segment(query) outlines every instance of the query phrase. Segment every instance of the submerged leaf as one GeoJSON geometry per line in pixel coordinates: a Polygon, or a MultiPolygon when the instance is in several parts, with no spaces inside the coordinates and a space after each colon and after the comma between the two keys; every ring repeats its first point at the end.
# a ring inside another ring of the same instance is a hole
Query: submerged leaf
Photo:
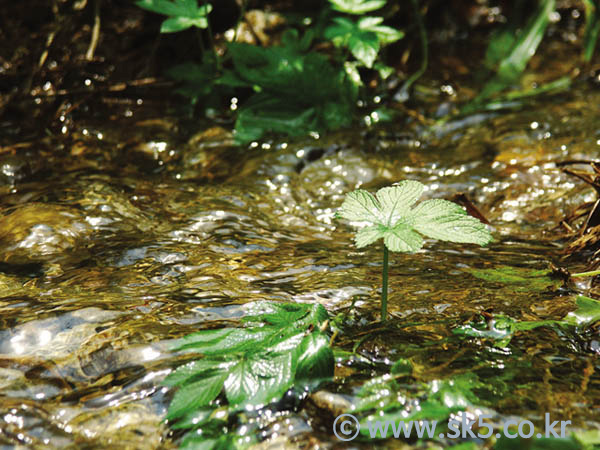
{"type": "Polygon", "coordinates": [[[570,312],[564,320],[568,324],[578,326],[585,326],[597,321],[600,320],[600,301],[581,295],[577,297],[576,303],[578,308],[574,311],[570,312]]]}

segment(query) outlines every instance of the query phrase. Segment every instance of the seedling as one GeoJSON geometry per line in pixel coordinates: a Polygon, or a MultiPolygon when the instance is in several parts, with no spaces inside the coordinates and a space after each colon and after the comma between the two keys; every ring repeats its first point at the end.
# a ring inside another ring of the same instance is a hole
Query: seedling
{"type": "Polygon", "coordinates": [[[424,185],[414,180],[404,180],[393,186],[380,189],[375,196],[364,190],[359,189],[348,194],[335,217],[366,225],[356,233],[355,243],[358,248],[362,248],[383,238],[384,242],[381,306],[381,320],[385,322],[387,315],[388,281],[388,251],[413,253],[421,249],[424,244],[423,235],[430,238],[459,243],[472,243],[484,246],[492,240],[489,230],[479,220],[467,215],[461,206],[452,202],[440,199],[427,200],[411,208],[424,191],[424,185]]]}

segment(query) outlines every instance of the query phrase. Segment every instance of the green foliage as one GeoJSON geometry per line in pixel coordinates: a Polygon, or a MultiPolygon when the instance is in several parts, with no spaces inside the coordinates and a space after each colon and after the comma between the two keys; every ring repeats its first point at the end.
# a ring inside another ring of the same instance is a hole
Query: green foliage
{"type": "Polygon", "coordinates": [[[194,430],[203,427],[201,435],[192,432],[186,439],[187,445],[210,444],[214,448],[227,444],[219,441],[220,431],[215,435],[206,431],[212,429],[219,430],[224,424],[212,417],[213,402],[222,392],[227,401],[227,412],[232,414],[248,406],[255,408],[263,406],[277,400],[294,385],[308,384],[332,377],[334,362],[328,338],[321,330],[328,320],[328,314],[321,305],[285,304],[260,302],[249,307],[247,316],[243,321],[247,327],[206,330],[185,336],[178,341],[174,350],[198,353],[203,356],[180,367],[166,377],[162,384],[177,389],[169,407],[167,419],[175,422],[173,427],[194,430]]]}
{"type": "Polygon", "coordinates": [[[557,289],[563,284],[562,280],[554,277],[550,271],[543,269],[517,268],[509,266],[501,266],[497,267],[482,269],[467,269],[467,271],[477,278],[491,282],[501,283],[509,286],[516,292],[525,292],[542,291],[550,289],[557,289]]]}
{"type": "Polygon", "coordinates": [[[227,61],[231,68],[218,71],[215,62],[208,56],[202,65],[188,63],[170,70],[171,76],[185,83],[179,92],[192,98],[195,101],[218,102],[215,96],[226,93],[232,95],[235,89],[244,88],[253,92],[239,108],[235,125],[236,139],[243,144],[259,139],[269,132],[284,133],[290,135],[304,135],[312,131],[321,132],[351,125],[356,99],[356,91],[351,81],[342,67],[336,67],[323,55],[308,51],[312,40],[310,33],[300,39],[296,31],[290,30],[283,35],[282,45],[267,48],[237,43],[229,43],[227,61]]]}
{"type": "MultiPolygon", "coordinates": [[[[487,67],[494,70],[494,75],[486,84],[475,99],[464,108],[463,112],[470,112],[482,108],[489,99],[510,87],[519,80],[531,58],[535,53],[543,37],[550,20],[550,15],[555,11],[555,0],[541,0],[539,8],[530,18],[526,25],[520,30],[512,23],[506,29],[493,35],[486,52],[485,63],[487,67]]],[[[531,96],[535,92],[531,92],[526,96],[531,96]]],[[[534,94],[545,92],[540,90],[534,94]]]]}
{"type": "Polygon", "coordinates": [[[405,180],[394,186],[380,189],[375,196],[366,191],[359,189],[348,194],[335,217],[365,225],[356,233],[355,243],[358,248],[362,248],[380,239],[384,239],[383,272],[382,276],[381,319],[385,320],[387,315],[388,251],[414,253],[423,247],[424,241],[421,235],[432,238],[459,243],[473,243],[486,246],[493,238],[483,223],[476,219],[467,215],[463,208],[456,204],[445,200],[437,199],[424,201],[415,207],[411,208],[424,191],[424,185],[414,180],[405,180]]]}
{"type": "Polygon", "coordinates": [[[592,0],[582,0],[585,6],[586,16],[586,21],[584,41],[583,61],[590,62],[594,53],[594,51],[600,35],[600,5],[592,0]]]}
{"type": "Polygon", "coordinates": [[[354,222],[363,222],[367,224],[357,232],[355,239],[356,247],[362,248],[382,238],[386,247],[394,252],[415,252],[422,248],[424,242],[420,234],[431,238],[460,243],[473,243],[486,246],[492,239],[491,235],[484,224],[477,219],[467,215],[464,209],[455,203],[439,199],[424,201],[414,208],[410,208],[424,192],[424,185],[414,180],[405,180],[394,186],[380,189],[375,196],[364,190],[358,190],[348,193],[336,216],[354,222]]]}
{"type": "Polygon", "coordinates": [[[207,17],[213,8],[209,3],[202,6],[198,6],[197,0],[137,0],[136,5],[144,9],[160,14],[168,16],[161,26],[161,33],[169,33],[182,31],[191,27],[204,28],[208,28],[208,21],[207,17]]]}
{"type": "MultiPolygon", "coordinates": [[[[362,414],[360,434],[365,438],[370,438],[370,431],[366,422],[370,420],[404,422],[424,420],[443,422],[449,419],[452,414],[463,411],[470,406],[474,407],[481,406],[481,401],[476,393],[477,390],[491,389],[474,374],[464,374],[445,380],[437,380],[411,388],[410,392],[406,392],[406,384],[399,382],[403,377],[386,375],[371,380],[364,384],[357,396],[359,400],[352,412],[353,416],[362,414]],[[419,401],[408,401],[411,397],[419,401]],[[377,413],[374,417],[368,414],[377,413]]],[[[435,437],[440,432],[436,430],[435,437]]]]}
{"type": "Polygon", "coordinates": [[[335,68],[324,55],[313,52],[306,52],[306,46],[294,31],[284,35],[283,46],[264,48],[243,44],[229,44],[229,50],[235,73],[234,79],[244,83],[256,91],[239,111],[236,123],[236,135],[240,141],[245,142],[261,138],[266,132],[275,132],[300,135],[313,131],[320,132],[349,125],[352,119],[355,97],[351,84],[342,68],[335,68]]]}
{"type": "Polygon", "coordinates": [[[334,17],[333,24],[325,29],[324,36],[333,42],[335,46],[348,48],[354,57],[367,68],[372,68],[376,60],[381,46],[387,44],[397,41],[403,37],[404,33],[396,29],[380,24],[384,21],[382,17],[364,17],[355,22],[349,18],[343,17],[334,17]]]}
{"type": "Polygon", "coordinates": [[[386,4],[386,0],[329,0],[335,10],[346,13],[350,14],[359,15],[376,10],[382,8],[386,4]]]}
{"type": "MultiPolygon", "coordinates": [[[[202,64],[188,63],[169,69],[168,74],[183,84],[177,92],[190,98],[193,103],[222,110],[226,99],[239,94],[243,100],[236,114],[235,130],[237,142],[246,143],[262,138],[267,133],[284,133],[292,136],[337,129],[351,125],[362,80],[358,69],[358,65],[377,70],[382,77],[389,76],[391,69],[379,60],[379,52],[382,46],[402,38],[402,32],[383,24],[383,17],[363,17],[356,20],[337,16],[324,34],[325,39],[331,39],[339,47],[348,48],[357,61],[346,61],[345,55],[337,55],[333,58],[311,50],[316,34],[313,29],[307,28],[301,37],[297,30],[289,29],[283,34],[281,46],[265,47],[229,42],[224,60],[220,61],[213,52],[204,52],[202,64]]],[[[136,4],[144,9],[169,16],[162,25],[161,32],[176,32],[193,26],[204,28],[208,26],[207,17],[211,10],[210,4],[199,7],[196,0],[139,0],[136,4]]],[[[361,14],[378,9],[386,4],[386,0],[332,0],[332,8],[350,14],[361,14]]]]}
{"type": "Polygon", "coordinates": [[[576,300],[577,310],[569,313],[564,320],[564,322],[570,325],[581,327],[589,326],[589,325],[600,320],[600,301],[584,296],[579,295],[576,300]]]}

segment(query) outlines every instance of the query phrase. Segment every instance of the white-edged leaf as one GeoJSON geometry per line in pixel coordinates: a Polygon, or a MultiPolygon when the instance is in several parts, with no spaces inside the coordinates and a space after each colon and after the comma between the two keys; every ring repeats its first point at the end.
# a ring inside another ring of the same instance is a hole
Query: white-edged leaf
{"type": "Polygon", "coordinates": [[[414,180],[406,180],[401,182],[397,185],[380,189],[376,194],[377,199],[380,203],[385,225],[391,227],[402,217],[408,217],[410,214],[410,208],[418,199],[422,194],[424,189],[424,185],[414,180]]]}
{"type": "Polygon", "coordinates": [[[378,9],[382,7],[386,4],[386,0],[329,0],[332,5],[333,9],[350,14],[354,14],[358,15],[378,9]]]}
{"type": "Polygon", "coordinates": [[[386,230],[384,237],[384,243],[390,251],[400,252],[413,253],[422,248],[423,244],[423,238],[409,227],[402,225],[386,230]]]}
{"type": "Polygon", "coordinates": [[[385,25],[380,24],[384,21],[383,17],[363,17],[356,23],[361,30],[370,31],[376,34],[380,43],[383,45],[389,44],[403,38],[405,34],[404,32],[385,25]]]}
{"type": "Polygon", "coordinates": [[[473,243],[481,245],[486,245],[492,240],[491,235],[484,224],[477,219],[467,215],[465,211],[458,205],[452,202],[440,199],[426,201],[417,206],[413,211],[415,218],[414,229],[428,237],[458,243],[473,243]]]}
{"type": "Polygon", "coordinates": [[[362,31],[362,32],[351,35],[348,41],[348,46],[352,54],[356,59],[364,64],[367,68],[371,68],[376,60],[380,45],[376,34],[372,32],[362,31]]]}
{"type": "Polygon", "coordinates": [[[347,195],[342,205],[338,211],[336,216],[355,222],[362,222],[379,223],[381,218],[380,210],[380,206],[374,196],[365,190],[358,189],[348,194],[347,195]]]}
{"type": "Polygon", "coordinates": [[[380,24],[383,22],[384,18],[379,16],[375,17],[371,16],[367,16],[360,19],[359,19],[357,23],[358,27],[364,30],[370,30],[371,28],[380,24]]]}
{"type": "Polygon", "coordinates": [[[356,233],[355,239],[355,243],[358,248],[362,248],[371,244],[379,239],[384,237],[386,228],[379,225],[374,225],[372,226],[368,226],[361,229],[356,233]]]}

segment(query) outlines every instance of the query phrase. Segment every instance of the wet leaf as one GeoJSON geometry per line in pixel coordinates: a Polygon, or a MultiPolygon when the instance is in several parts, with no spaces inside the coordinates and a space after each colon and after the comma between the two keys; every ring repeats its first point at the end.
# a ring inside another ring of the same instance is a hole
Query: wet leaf
{"type": "Polygon", "coordinates": [[[600,320],[600,301],[580,295],[576,300],[577,310],[569,313],[564,320],[565,323],[576,326],[586,326],[600,320]]]}
{"type": "Polygon", "coordinates": [[[247,404],[258,405],[265,405],[280,398],[292,385],[295,370],[295,366],[292,353],[288,352],[283,354],[272,354],[250,355],[241,360],[234,366],[229,369],[229,374],[225,382],[225,391],[229,404],[234,406],[247,404]]]}
{"type": "Polygon", "coordinates": [[[245,308],[249,314],[244,321],[247,327],[206,330],[191,334],[179,340],[176,349],[182,351],[193,351],[203,354],[202,358],[185,364],[166,377],[163,384],[178,389],[169,408],[168,419],[180,420],[175,424],[177,428],[195,428],[200,420],[207,420],[209,426],[215,420],[206,418],[203,408],[209,404],[223,391],[228,401],[228,410],[232,413],[247,405],[262,406],[278,399],[298,380],[304,383],[317,382],[333,375],[334,361],[328,338],[321,330],[329,318],[325,309],[319,304],[299,304],[264,302],[258,302],[245,308]]]}
{"type": "Polygon", "coordinates": [[[334,368],[334,361],[333,352],[329,344],[329,338],[321,332],[316,332],[308,335],[303,339],[298,349],[299,354],[296,375],[296,380],[316,380],[328,378],[333,374],[334,368]]]}
{"type": "Polygon", "coordinates": [[[199,408],[209,405],[219,394],[223,388],[223,385],[227,377],[227,372],[214,372],[208,376],[178,389],[170,404],[166,419],[172,420],[193,412],[199,408]]]}
{"type": "Polygon", "coordinates": [[[358,20],[357,25],[362,30],[372,32],[376,35],[380,44],[384,45],[392,43],[404,37],[404,32],[385,25],[380,25],[383,21],[383,17],[365,17],[358,20]]]}

